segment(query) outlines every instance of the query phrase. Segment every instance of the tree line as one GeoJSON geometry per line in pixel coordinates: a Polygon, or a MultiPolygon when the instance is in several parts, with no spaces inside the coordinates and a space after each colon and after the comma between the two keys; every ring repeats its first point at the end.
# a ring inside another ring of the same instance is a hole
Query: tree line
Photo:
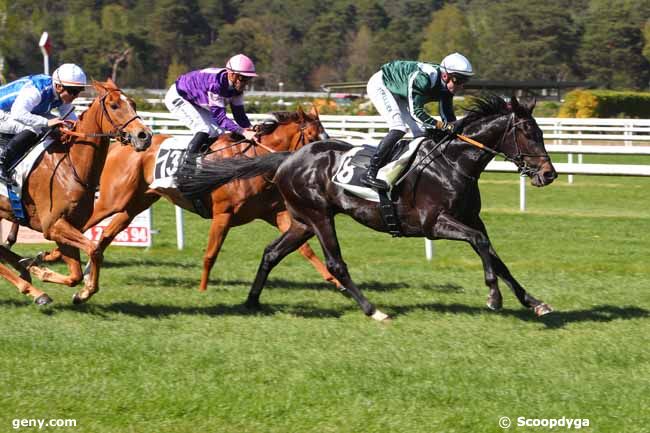
{"type": "Polygon", "coordinates": [[[588,80],[603,88],[624,89],[648,89],[650,80],[650,0],[459,0],[455,1],[421,0],[147,0],[0,0],[0,70],[7,79],[43,71],[42,58],[37,46],[41,32],[48,31],[53,43],[52,68],[63,62],[79,63],[95,80],[113,76],[122,87],[164,88],[184,71],[211,66],[223,66],[229,56],[242,52],[253,58],[261,75],[254,88],[276,90],[281,81],[285,90],[314,90],[323,82],[357,81],[366,80],[384,63],[394,59],[417,59],[437,63],[449,52],[459,51],[471,59],[480,79],[519,80],[588,80]]]}

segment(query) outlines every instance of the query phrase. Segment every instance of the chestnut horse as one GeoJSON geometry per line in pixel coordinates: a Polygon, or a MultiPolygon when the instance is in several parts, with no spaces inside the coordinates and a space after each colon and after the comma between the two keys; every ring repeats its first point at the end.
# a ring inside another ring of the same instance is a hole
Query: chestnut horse
{"type": "MultiPolygon", "coordinates": [[[[72,131],[63,131],[66,138],[53,142],[38,160],[23,186],[22,195],[27,223],[30,228],[42,232],[45,238],[56,242],[62,258],[68,267],[69,275],[63,275],[33,264],[26,269],[42,281],[64,284],[73,287],[83,280],[83,275],[80,260],[80,248],[88,255],[90,260],[90,274],[83,288],[73,296],[74,303],[82,302],[98,290],[99,269],[102,262],[102,253],[93,242],[84,237],[82,228],[92,213],[96,187],[105,162],[111,136],[139,152],[151,145],[152,132],[137,115],[134,104],[110,79],[106,82],[94,82],[93,86],[98,94],[89,107],[81,116],[72,131]]],[[[29,274],[20,262],[23,258],[12,252],[6,246],[0,246],[0,257],[19,271],[21,276],[17,275],[4,264],[0,264],[0,275],[16,286],[20,292],[33,297],[37,304],[46,304],[53,301],[47,294],[33,286],[29,274]]],[[[8,197],[0,197],[0,218],[16,222],[8,197]]]]}
{"type": "MultiPolygon", "coordinates": [[[[92,215],[83,228],[87,230],[113,214],[113,218],[104,230],[98,243],[98,251],[103,252],[117,235],[128,226],[135,216],[148,208],[162,197],[187,210],[196,212],[194,204],[176,189],[151,189],[156,156],[162,142],[171,137],[166,135],[155,135],[150,148],[144,152],[136,152],[129,148],[118,146],[111,147],[100,181],[98,198],[92,215]]],[[[205,191],[201,194],[204,207],[211,210],[212,220],[208,237],[208,243],[204,256],[202,273],[199,290],[206,291],[210,273],[230,227],[246,224],[255,219],[262,219],[284,231],[290,227],[291,220],[281,197],[268,178],[260,177],[244,180],[213,190],[205,191]]],[[[258,127],[258,144],[236,139],[231,134],[224,134],[210,146],[210,150],[205,158],[209,160],[245,155],[250,157],[277,151],[294,151],[309,143],[326,136],[316,108],[307,114],[300,108],[295,112],[274,112],[274,122],[266,122],[258,127]]],[[[300,252],[326,280],[338,285],[338,281],[331,275],[306,243],[299,248],[300,252]]],[[[39,261],[53,261],[59,258],[59,252],[55,249],[52,253],[41,255],[39,261]]]]}
{"type": "MultiPolygon", "coordinates": [[[[542,132],[531,114],[535,104],[520,104],[514,96],[509,104],[499,97],[478,98],[463,121],[463,131],[472,138],[461,136],[436,142],[432,139],[424,140],[418,149],[413,168],[394,189],[395,209],[401,220],[401,231],[404,236],[466,241],[482,259],[485,282],[489,290],[487,306],[496,311],[503,305],[497,277],[503,279],[523,306],[533,309],[538,316],[552,312],[551,307],[530,295],[513,277],[492,246],[480,216],[481,203],[478,178],[492,158],[498,154],[515,163],[521,173],[530,177],[534,186],[546,186],[558,177],[545,148],[542,132]]],[[[382,321],[389,317],[367,300],[352,280],[342,257],[334,223],[336,213],[345,213],[364,225],[384,233],[389,230],[380,213],[380,204],[368,201],[347,193],[331,180],[352,145],[341,141],[327,140],[313,143],[294,153],[276,153],[252,159],[236,158],[220,161],[203,161],[203,170],[212,175],[209,183],[195,187],[216,187],[235,180],[263,174],[272,176],[292,217],[291,227],[266,248],[247,300],[247,306],[259,307],[259,297],[270,272],[284,257],[315,235],[322,246],[328,268],[367,315],[382,321]]]]}

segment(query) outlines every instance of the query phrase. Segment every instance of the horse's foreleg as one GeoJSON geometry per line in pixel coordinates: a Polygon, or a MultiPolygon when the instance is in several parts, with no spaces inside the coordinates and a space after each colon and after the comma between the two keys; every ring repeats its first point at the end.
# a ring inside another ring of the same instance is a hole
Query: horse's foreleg
{"type": "Polygon", "coordinates": [[[98,249],[95,243],[86,238],[81,231],[76,228],[64,219],[58,219],[50,226],[44,234],[46,238],[55,241],[64,255],[64,259],[68,265],[71,275],[67,278],[79,278],[80,281],[83,277],[78,253],[63,247],[65,246],[70,247],[77,250],[81,249],[88,255],[90,262],[90,274],[85,283],[83,288],[73,295],[73,302],[78,304],[86,301],[99,290],[99,272],[103,259],[102,251],[98,249]]]}
{"type": "Polygon", "coordinates": [[[80,262],[79,250],[73,248],[65,249],[63,244],[59,244],[55,250],[59,258],[63,260],[68,267],[69,273],[67,276],[54,271],[46,267],[40,266],[41,261],[38,259],[33,264],[28,267],[30,273],[42,281],[52,283],[66,285],[72,288],[80,283],[83,278],[80,262]]]}
{"type": "Polygon", "coordinates": [[[19,229],[19,224],[14,222],[11,227],[11,228],[5,240],[4,246],[7,248],[11,248],[15,243],[16,242],[19,229]]]}
{"type": "MultiPolygon", "coordinates": [[[[535,313],[539,316],[547,314],[553,311],[551,307],[543,302],[535,298],[526,291],[512,275],[507,267],[497,254],[492,245],[490,245],[489,252],[496,274],[510,287],[521,304],[525,307],[533,309],[535,313]]],[[[487,231],[483,222],[479,219],[476,225],[479,230],[487,236],[487,231]]]]}
{"type": "Polygon", "coordinates": [[[51,303],[52,299],[44,292],[38,289],[25,280],[21,278],[3,264],[0,264],[0,276],[4,278],[18,288],[20,292],[33,298],[35,303],[39,305],[43,305],[51,303]]]}
{"type": "Polygon", "coordinates": [[[246,305],[249,307],[255,307],[259,306],[259,299],[268,276],[272,269],[286,256],[297,249],[313,235],[313,232],[306,226],[298,222],[294,221],[288,230],[266,247],[254,281],[247,298],[246,305]]]}
{"type": "Polygon", "coordinates": [[[467,242],[472,246],[482,260],[485,282],[489,289],[489,293],[487,305],[491,310],[499,310],[502,306],[502,297],[498,287],[498,283],[490,251],[491,246],[489,239],[485,233],[467,225],[446,214],[439,215],[439,217],[433,229],[433,234],[436,238],[454,240],[459,240],[467,242]]]}
{"type": "MultiPolygon", "coordinates": [[[[326,281],[334,283],[337,288],[341,289],[341,284],[327,269],[327,268],[316,255],[308,243],[305,243],[299,247],[300,254],[308,260],[317,271],[326,281]]],[[[289,228],[291,224],[291,218],[288,211],[283,211],[276,214],[276,224],[281,232],[286,232],[289,228]]]]}
{"type": "Polygon", "coordinates": [[[209,232],[208,244],[204,254],[202,274],[199,289],[201,291],[205,291],[207,288],[210,272],[216,261],[218,255],[229,230],[231,220],[233,215],[230,213],[224,213],[220,214],[216,214],[213,216],[209,232]]]}

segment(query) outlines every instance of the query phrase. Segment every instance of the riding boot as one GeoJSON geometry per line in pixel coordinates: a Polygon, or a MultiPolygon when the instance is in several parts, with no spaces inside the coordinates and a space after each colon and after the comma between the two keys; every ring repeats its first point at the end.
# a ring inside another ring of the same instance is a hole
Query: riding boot
{"type": "Polygon", "coordinates": [[[188,153],[195,154],[200,153],[201,149],[209,140],[209,134],[204,132],[199,132],[194,135],[188,146],[188,153]]]}
{"type": "Polygon", "coordinates": [[[37,134],[29,130],[25,130],[15,135],[0,151],[0,180],[8,184],[13,184],[14,182],[12,178],[11,168],[14,162],[20,157],[35,143],[38,138],[37,134]]]}
{"type": "Polygon", "coordinates": [[[369,168],[361,180],[363,184],[371,187],[379,191],[387,191],[390,187],[385,181],[377,179],[377,175],[379,170],[385,163],[395,144],[404,136],[405,132],[400,130],[389,130],[388,134],[381,140],[377,147],[377,149],[371,159],[369,168]]]}
{"type": "MultiPolygon", "coordinates": [[[[200,154],[201,147],[208,141],[209,137],[208,133],[202,132],[197,132],[188,144],[188,147],[183,159],[182,158],[181,165],[182,167],[186,167],[190,166],[190,162],[200,154]]],[[[196,167],[193,168],[196,170],[196,167]]]]}

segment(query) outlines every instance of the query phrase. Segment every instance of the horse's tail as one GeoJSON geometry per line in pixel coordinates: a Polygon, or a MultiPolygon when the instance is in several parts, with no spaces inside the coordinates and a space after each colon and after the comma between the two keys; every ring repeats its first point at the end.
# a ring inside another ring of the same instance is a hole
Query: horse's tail
{"type": "Polygon", "coordinates": [[[193,196],[208,192],[237,179],[246,179],[261,175],[273,175],[281,164],[292,152],[278,152],[263,155],[255,158],[239,157],[211,160],[203,158],[191,159],[184,163],[175,175],[176,184],[182,194],[193,196]]]}

